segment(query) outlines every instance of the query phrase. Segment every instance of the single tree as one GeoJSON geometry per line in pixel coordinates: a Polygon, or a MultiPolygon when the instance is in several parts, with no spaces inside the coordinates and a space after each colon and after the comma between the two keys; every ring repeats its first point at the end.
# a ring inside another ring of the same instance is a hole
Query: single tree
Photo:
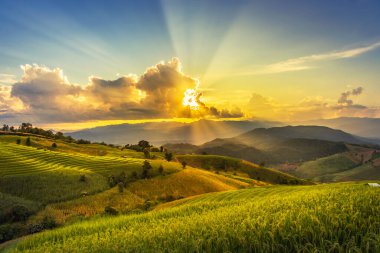
{"type": "Polygon", "coordinates": [[[54,148],[57,148],[57,144],[55,142],[51,144],[53,145],[50,147],[54,148]]]}
{"type": "Polygon", "coordinates": [[[181,162],[183,169],[187,168],[186,167],[187,163],[184,161],[181,162]]]}
{"type": "Polygon", "coordinates": [[[171,161],[173,158],[173,154],[171,153],[166,152],[165,154],[165,158],[167,161],[171,161]]]}
{"type": "Polygon", "coordinates": [[[161,164],[158,169],[158,172],[161,174],[163,174],[164,170],[163,166],[161,165],[163,164],[161,164]]]}
{"type": "Polygon", "coordinates": [[[146,147],[143,151],[144,153],[144,157],[148,159],[150,158],[150,153],[148,149],[146,147]]]}
{"type": "Polygon", "coordinates": [[[162,146],[160,146],[160,152],[163,152],[164,151],[164,147],[162,146]]]}
{"type": "Polygon", "coordinates": [[[150,147],[150,145],[148,141],[142,140],[140,142],[139,140],[138,146],[142,148],[140,149],[144,149],[150,147]]]}
{"type": "Polygon", "coordinates": [[[31,142],[30,137],[27,137],[25,145],[26,144],[28,146],[32,145],[31,144],[31,142]]]}
{"type": "Polygon", "coordinates": [[[21,144],[21,139],[17,139],[16,142],[17,144],[21,144]]]}

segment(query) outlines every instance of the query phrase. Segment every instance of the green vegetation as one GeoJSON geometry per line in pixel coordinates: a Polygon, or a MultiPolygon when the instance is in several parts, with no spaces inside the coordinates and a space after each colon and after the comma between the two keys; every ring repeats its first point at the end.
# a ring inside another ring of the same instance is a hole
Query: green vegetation
{"type": "Polygon", "coordinates": [[[190,166],[203,168],[208,170],[227,171],[233,172],[234,171],[239,171],[245,173],[252,179],[271,183],[276,184],[308,184],[307,182],[299,179],[290,175],[266,168],[260,166],[246,161],[235,158],[228,157],[215,155],[177,155],[176,157],[178,161],[185,162],[190,166]]]}
{"type": "Polygon", "coordinates": [[[308,186],[278,186],[255,188],[208,194],[193,198],[176,201],[162,209],[142,214],[100,218],[75,224],[30,236],[5,250],[5,252],[102,252],[106,250],[110,252],[257,252],[380,252],[380,246],[380,189],[368,187],[361,184],[339,184],[308,186]]]}
{"type": "Polygon", "coordinates": [[[294,173],[296,175],[303,178],[308,178],[313,179],[311,178],[320,177],[329,174],[337,173],[343,171],[356,167],[358,164],[348,157],[348,153],[344,153],[340,154],[337,154],[304,163],[295,170],[294,173]]]}

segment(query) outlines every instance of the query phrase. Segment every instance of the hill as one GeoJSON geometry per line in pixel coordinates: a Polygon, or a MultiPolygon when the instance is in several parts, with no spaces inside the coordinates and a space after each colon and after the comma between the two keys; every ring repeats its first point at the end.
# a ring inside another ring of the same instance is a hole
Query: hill
{"type": "Polygon", "coordinates": [[[48,227],[52,224],[59,225],[76,220],[104,214],[107,206],[118,213],[143,212],[160,203],[171,201],[181,198],[210,192],[231,190],[254,186],[268,185],[267,183],[249,178],[247,174],[227,172],[220,173],[210,172],[188,166],[184,169],[182,163],[163,161],[161,152],[152,152],[151,159],[142,159],[143,153],[100,144],[76,144],[33,135],[20,136],[16,135],[0,135],[0,142],[0,207],[0,241],[8,240],[14,237],[42,230],[48,227]],[[147,160],[152,167],[144,177],[143,165],[147,160]],[[51,143],[57,143],[54,148],[51,143]],[[31,139],[29,144],[26,139],[31,139]]]}
{"type": "MultiPolygon", "coordinates": [[[[292,162],[301,162],[315,159],[347,151],[346,143],[358,143],[362,144],[363,140],[344,132],[324,127],[312,126],[298,126],[296,127],[288,126],[286,127],[277,127],[265,129],[256,129],[235,137],[226,139],[218,138],[197,147],[191,145],[187,150],[197,154],[209,154],[222,155],[240,158],[255,163],[264,163],[272,166],[283,163],[292,162]]],[[[174,152],[183,154],[180,148],[186,144],[168,144],[164,146],[174,152]]]]}
{"type": "Polygon", "coordinates": [[[256,180],[267,182],[274,184],[310,184],[307,182],[278,171],[269,169],[246,161],[234,158],[222,156],[212,155],[177,155],[176,158],[181,162],[185,162],[191,166],[203,168],[208,170],[212,170],[228,172],[240,172],[244,173],[249,177],[256,180]]]}
{"type": "Polygon", "coordinates": [[[351,183],[311,186],[302,186],[294,187],[285,186],[254,188],[203,195],[174,202],[165,208],[142,214],[125,215],[116,217],[104,217],[66,226],[62,228],[33,235],[8,246],[4,252],[101,252],[105,250],[122,252],[164,252],[168,251],[181,252],[247,252],[251,251],[270,252],[328,252],[337,251],[341,252],[360,251],[376,252],[380,251],[379,241],[380,205],[379,197],[380,189],[351,183]]]}
{"type": "Polygon", "coordinates": [[[112,143],[123,145],[130,143],[136,143],[142,139],[148,140],[155,145],[161,145],[167,143],[183,143],[200,144],[218,138],[229,138],[245,132],[252,129],[260,127],[278,126],[281,123],[262,121],[224,121],[202,120],[204,119],[190,123],[168,122],[159,122],[135,124],[124,124],[99,127],[66,133],[65,135],[69,135],[77,139],[87,139],[92,141],[112,143]]]}
{"type": "MultiPolygon", "coordinates": [[[[306,178],[318,182],[331,182],[342,181],[365,180],[375,180],[380,179],[380,150],[371,148],[354,145],[347,145],[349,151],[333,155],[302,163],[294,166],[291,170],[284,169],[284,171],[301,178],[306,178]]],[[[282,169],[280,165],[279,169],[282,169]]]]}

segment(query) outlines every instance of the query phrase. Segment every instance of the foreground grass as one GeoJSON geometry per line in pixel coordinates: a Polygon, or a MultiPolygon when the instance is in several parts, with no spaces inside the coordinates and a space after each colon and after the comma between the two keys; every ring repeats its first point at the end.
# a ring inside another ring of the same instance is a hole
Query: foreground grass
{"type": "Polygon", "coordinates": [[[5,252],[204,252],[362,252],[380,252],[380,189],[367,187],[362,184],[351,183],[313,186],[279,186],[256,188],[203,195],[197,198],[179,201],[173,207],[138,215],[131,215],[96,219],[45,232],[26,238],[5,252]]]}

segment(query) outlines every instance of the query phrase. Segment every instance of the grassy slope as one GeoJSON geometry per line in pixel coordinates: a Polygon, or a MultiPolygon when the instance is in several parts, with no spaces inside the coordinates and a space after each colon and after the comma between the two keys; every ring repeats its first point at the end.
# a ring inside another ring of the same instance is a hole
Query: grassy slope
{"type": "Polygon", "coordinates": [[[69,220],[76,218],[90,217],[99,214],[103,214],[105,206],[111,206],[121,213],[127,213],[133,211],[141,211],[147,208],[146,201],[150,201],[154,204],[164,201],[177,199],[190,196],[211,192],[233,190],[251,186],[255,183],[252,179],[250,182],[243,182],[239,180],[235,180],[224,176],[193,168],[189,168],[172,174],[160,176],[145,180],[139,180],[128,185],[126,189],[121,193],[115,188],[91,196],[87,196],[72,200],[48,205],[45,209],[38,213],[29,223],[34,223],[46,216],[54,217],[59,224],[63,224],[69,220]]]}
{"type": "Polygon", "coordinates": [[[188,164],[192,166],[212,170],[240,171],[248,174],[250,178],[258,180],[275,184],[305,184],[306,182],[290,175],[266,168],[261,167],[255,164],[242,160],[235,158],[228,157],[215,155],[179,155],[175,157],[180,161],[184,161],[188,164]]]}
{"type": "Polygon", "coordinates": [[[337,154],[304,163],[295,170],[294,174],[302,178],[313,178],[323,176],[323,175],[335,173],[343,171],[348,170],[357,166],[357,163],[351,160],[346,153],[341,154],[337,154]]]}
{"type": "Polygon", "coordinates": [[[178,205],[173,207],[138,215],[130,215],[111,218],[102,218],[75,224],[63,228],[34,235],[20,241],[16,246],[9,248],[4,252],[19,252],[23,251],[34,252],[125,252],[198,252],[202,251],[211,252],[322,252],[351,252],[365,251],[376,252],[380,251],[380,216],[378,211],[380,207],[380,189],[352,183],[346,184],[303,186],[282,186],[255,188],[204,195],[187,201],[182,200],[178,205]]]}

